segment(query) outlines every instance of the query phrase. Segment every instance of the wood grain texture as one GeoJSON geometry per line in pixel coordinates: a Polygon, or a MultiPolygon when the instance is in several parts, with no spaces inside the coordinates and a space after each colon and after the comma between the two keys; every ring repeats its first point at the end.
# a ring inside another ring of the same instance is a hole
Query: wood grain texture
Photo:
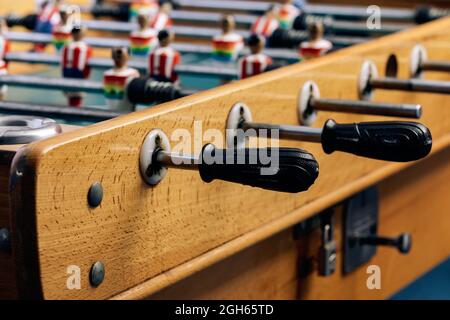
{"type": "MultiPolygon", "coordinates": [[[[203,183],[196,172],[171,169],[165,180],[154,189],[145,185],[140,176],[138,162],[140,147],[145,136],[153,128],[162,128],[169,136],[177,127],[193,131],[195,119],[202,121],[203,128],[224,130],[226,115],[234,102],[243,101],[251,107],[255,120],[262,122],[296,124],[296,103],[298,92],[304,82],[314,80],[319,84],[323,97],[356,99],[356,83],[360,65],[365,58],[373,58],[381,69],[388,55],[395,52],[400,57],[407,57],[412,46],[419,41],[427,46],[437,41],[449,41],[447,30],[450,25],[449,19],[360,46],[350,48],[317,60],[292,66],[98,124],[27,146],[25,153],[26,167],[21,186],[13,193],[16,215],[23,220],[31,215],[35,218],[35,243],[26,240],[25,231],[17,248],[22,250],[23,265],[36,275],[30,283],[21,278],[22,287],[37,288],[32,294],[45,298],[72,299],[88,298],[97,299],[108,298],[133,287],[122,297],[137,298],[146,296],[278,232],[338,202],[352,194],[413,164],[395,164],[359,158],[343,154],[325,155],[320,146],[309,143],[283,141],[283,145],[300,147],[311,151],[319,161],[321,173],[317,183],[307,192],[295,195],[278,193],[222,182],[203,183]],[[97,289],[89,286],[88,273],[91,265],[98,260],[104,261],[106,268],[106,279],[97,289]],[[104,188],[104,200],[99,208],[89,209],[86,198],[90,184],[100,180],[104,188]],[[82,290],[66,289],[66,268],[74,263],[82,269],[82,290]],[[38,266],[29,265],[28,254],[38,256],[38,266]]],[[[434,137],[434,152],[450,145],[450,110],[442,107],[448,97],[440,95],[378,91],[375,96],[377,101],[420,103],[424,106],[423,122],[430,127],[434,137]]],[[[319,126],[331,116],[339,122],[346,122],[387,119],[380,117],[324,113],[320,114],[315,126],[319,126]]],[[[450,52],[443,50],[430,51],[431,58],[450,59],[450,52]]],[[[450,80],[450,75],[434,74],[430,78],[450,80]]],[[[401,76],[406,76],[407,68],[403,63],[401,76]]]]}
{"type": "Polygon", "coordinates": [[[450,205],[447,180],[450,175],[450,151],[446,150],[436,154],[425,161],[379,183],[380,195],[380,235],[394,236],[402,232],[411,232],[413,237],[412,251],[406,256],[401,255],[393,249],[380,247],[375,257],[355,271],[347,275],[342,275],[342,242],[341,205],[335,209],[335,235],[338,246],[337,264],[338,268],[333,276],[324,278],[317,275],[317,254],[320,243],[320,234],[318,230],[295,241],[292,229],[288,229],[241,252],[156,293],[147,299],[382,299],[387,298],[450,255],[450,248],[447,244],[450,240],[450,220],[448,216],[450,205]],[[366,271],[369,265],[378,265],[381,269],[381,290],[368,290],[366,284],[368,275],[366,271]],[[313,269],[309,270],[302,261],[313,261],[313,269]]]}
{"type": "MultiPolygon", "coordinates": [[[[17,152],[23,145],[19,144],[13,145],[0,145],[0,228],[5,228],[14,234],[15,230],[11,226],[11,217],[10,192],[9,188],[12,162],[17,152]]],[[[5,252],[0,250],[0,299],[14,299],[18,297],[16,278],[16,266],[14,252],[5,252]]],[[[62,125],[62,132],[69,132],[77,129],[78,127],[70,125],[62,125]]]]}

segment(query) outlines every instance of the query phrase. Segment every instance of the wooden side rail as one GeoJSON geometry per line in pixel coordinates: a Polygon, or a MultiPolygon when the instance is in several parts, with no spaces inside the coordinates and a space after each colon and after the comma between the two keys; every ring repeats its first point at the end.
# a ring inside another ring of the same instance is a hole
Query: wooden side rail
{"type": "MultiPolygon", "coordinates": [[[[382,74],[388,55],[395,53],[400,61],[400,78],[407,77],[409,51],[418,42],[429,48],[430,59],[450,60],[450,53],[436,45],[450,40],[448,33],[450,18],[359,46],[349,48],[314,61],[298,64],[131,114],[27,145],[15,157],[12,172],[19,172],[11,184],[13,246],[19,296],[65,299],[99,299],[115,297],[138,298],[147,296],[283,230],[408,167],[415,167],[417,163],[401,164],[371,160],[340,153],[326,156],[319,145],[303,142],[280,141],[280,145],[304,148],[314,154],[320,165],[320,176],[309,191],[295,195],[274,192],[223,182],[203,183],[196,172],[170,168],[166,178],[154,187],[149,187],[141,177],[139,169],[139,153],[145,137],[154,128],[162,129],[169,137],[175,129],[184,128],[198,140],[199,120],[203,129],[217,129],[224,132],[228,112],[236,102],[245,102],[251,109],[255,120],[268,123],[297,124],[297,101],[300,89],[306,81],[314,80],[320,88],[322,98],[357,99],[358,74],[364,59],[373,59],[382,74]],[[82,275],[81,290],[67,290],[67,268],[72,265],[79,266],[82,275]],[[97,288],[89,284],[89,270],[97,260],[105,265],[105,279],[97,288]],[[88,189],[98,181],[103,186],[103,199],[99,207],[90,208],[87,202],[88,189]]],[[[422,104],[424,111],[421,121],[430,128],[433,135],[433,153],[448,149],[450,142],[450,109],[446,107],[447,95],[410,93],[377,90],[375,94],[375,101],[415,103],[422,104]]],[[[313,126],[320,127],[329,117],[343,123],[387,119],[380,117],[321,112],[313,126]]],[[[427,73],[429,79],[450,80],[450,74],[427,73]]],[[[206,141],[191,142],[196,154],[206,141]]]]}
{"type": "Polygon", "coordinates": [[[334,274],[328,277],[318,276],[318,249],[321,243],[321,235],[318,229],[300,237],[296,241],[294,227],[284,230],[248,248],[151,295],[146,296],[146,285],[141,285],[117,295],[116,299],[140,298],[157,299],[387,299],[447,258],[450,254],[449,240],[450,242],[448,211],[450,204],[447,180],[450,174],[450,150],[446,149],[431,156],[425,160],[379,182],[380,200],[379,234],[393,236],[402,231],[407,231],[412,234],[413,244],[410,254],[402,255],[391,248],[378,248],[377,254],[369,261],[347,275],[342,272],[344,256],[342,245],[342,204],[335,207],[335,237],[338,248],[336,261],[338,268],[334,274]],[[367,287],[367,280],[372,274],[366,271],[374,265],[379,267],[381,272],[381,287],[376,289],[367,287]]]}

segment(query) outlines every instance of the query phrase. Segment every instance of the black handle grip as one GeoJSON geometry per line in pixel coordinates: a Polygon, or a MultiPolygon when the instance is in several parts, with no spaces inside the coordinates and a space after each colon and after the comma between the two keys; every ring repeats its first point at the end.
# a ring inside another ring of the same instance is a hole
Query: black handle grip
{"type": "Polygon", "coordinates": [[[419,7],[416,9],[415,18],[415,22],[419,24],[421,24],[429,22],[450,15],[450,10],[448,9],[440,8],[436,8],[428,6],[421,6],[423,7],[419,7]]]}
{"type": "Polygon", "coordinates": [[[323,16],[315,15],[308,14],[304,12],[302,12],[295,18],[292,27],[294,30],[303,31],[307,31],[310,21],[320,21],[322,24],[324,29],[324,33],[333,33],[333,26],[334,20],[331,16],[327,15],[323,16]]]}
{"type": "Polygon", "coordinates": [[[128,84],[126,88],[126,92],[128,100],[134,104],[149,104],[157,102],[165,102],[174,100],[183,96],[183,92],[178,85],[168,82],[162,82],[156,81],[151,78],[143,78],[141,77],[132,79],[128,84]]]}
{"type": "Polygon", "coordinates": [[[323,150],[329,154],[335,151],[342,151],[365,157],[381,160],[400,162],[414,161],[422,158],[429,154],[432,146],[432,139],[431,134],[427,127],[419,123],[411,122],[371,122],[355,124],[338,124],[333,120],[328,120],[325,125],[322,134],[322,142],[323,150]]]}
{"type": "Polygon", "coordinates": [[[10,14],[5,18],[7,26],[11,28],[12,27],[19,26],[24,27],[29,30],[34,30],[36,26],[38,19],[38,18],[37,14],[32,14],[24,16],[19,16],[12,14],[10,14]]]}
{"type": "Polygon", "coordinates": [[[199,167],[200,174],[203,181],[210,182],[215,179],[223,180],[261,188],[276,191],[295,193],[305,191],[313,184],[318,176],[319,169],[318,164],[313,155],[304,150],[291,148],[243,149],[216,149],[212,144],[208,144],[203,147],[199,167]]]}
{"type": "Polygon", "coordinates": [[[272,48],[297,48],[300,44],[302,42],[308,39],[308,31],[302,31],[290,29],[289,30],[285,29],[277,28],[268,39],[268,46],[272,48]]]}
{"type": "Polygon", "coordinates": [[[102,17],[108,17],[120,20],[121,21],[125,21],[125,22],[129,20],[129,17],[130,5],[126,3],[122,4],[115,5],[107,4],[100,4],[94,5],[91,9],[91,14],[95,17],[97,18],[102,17]]]}

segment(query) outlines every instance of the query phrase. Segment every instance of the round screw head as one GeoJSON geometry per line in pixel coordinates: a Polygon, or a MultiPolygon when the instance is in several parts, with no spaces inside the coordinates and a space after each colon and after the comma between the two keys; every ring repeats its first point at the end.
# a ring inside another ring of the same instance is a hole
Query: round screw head
{"type": "Polygon", "coordinates": [[[94,207],[94,208],[100,205],[102,201],[103,197],[103,188],[100,182],[96,182],[90,186],[88,193],[88,202],[89,206],[94,207]]]}
{"type": "Polygon", "coordinates": [[[103,282],[105,274],[105,270],[104,265],[101,261],[97,261],[91,267],[89,279],[92,286],[96,287],[100,285],[103,282]]]}

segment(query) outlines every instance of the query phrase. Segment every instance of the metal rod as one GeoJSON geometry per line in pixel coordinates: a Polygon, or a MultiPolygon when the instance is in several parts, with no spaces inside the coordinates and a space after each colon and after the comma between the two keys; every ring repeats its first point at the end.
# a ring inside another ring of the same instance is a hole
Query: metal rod
{"type": "Polygon", "coordinates": [[[411,118],[420,118],[422,113],[422,109],[420,105],[416,104],[403,104],[381,103],[359,100],[356,101],[352,100],[324,99],[321,98],[317,99],[312,98],[309,105],[315,110],[360,114],[380,115],[411,118]]]}
{"type": "Polygon", "coordinates": [[[333,20],[332,23],[325,25],[325,32],[333,34],[345,35],[366,36],[382,36],[402,31],[416,26],[412,24],[404,24],[400,25],[396,24],[383,23],[383,27],[379,29],[368,29],[366,22],[357,22],[339,21],[333,20]]]}
{"type": "MultiPolygon", "coordinates": [[[[8,40],[18,42],[40,43],[51,44],[52,42],[52,36],[48,34],[32,32],[13,32],[11,31],[5,34],[8,40]]],[[[127,47],[131,46],[129,40],[103,37],[87,37],[83,40],[90,46],[96,48],[110,48],[122,46],[127,47]]],[[[210,45],[195,44],[195,45],[187,43],[175,43],[171,46],[176,50],[184,54],[208,55],[212,55],[212,49],[210,45]]],[[[297,50],[283,49],[265,48],[264,53],[277,60],[285,60],[295,62],[299,61],[298,52],[297,50]]],[[[344,38],[338,41],[351,45],[349,41],[344,38]]],[[[247,49],[242,52],[242,55],[246,55],[250,52],[247,49]]]]}
{"type": "Polygon", "coordinates": [[[97,82],[88,80],[73,79],[63,78],[54,78],[38,76],[14,75],[6,75],[0,77],[0,85],[6,85],[30,88],[39,89],[57,90],[70,91],[80,91],[88,93],[96,93],[103,94],[103,85],[101,82],[97,82]]]}
{"type": "MultiPolygon", "coordinates": [[[[182,65],[177,66],[175,69],[178,74],[183,75],[195,75],[219,77],[223,79],[233,79],[237,78],[237,69],[216,66],[200,65],[182,65]]],[[[42,53],[24,52],[11,52],[6,55],[6,60],[11,61],[25,63],[34,63],[58,66],[60,65],[61,58],[59,56],[42,53]]],[[[108,69],[113,67],[113,63],[111,59],[105,58],[91,58],[88,63],[91,68],[108,69]]],[[[131,60],[128,65],[145,73],[147,73],[148,68],[148,64],[146,60],[131,60]]]]}
{"type": "MultiPolygon", "coordinates": [[[[176,9],[171,11],[170,16],[172,20],[179,22],[211,23],[217,24],[217,23],[222,17],[222,13],[210,12],[198,11],[176,10],[176,9]]],[[[250,27],[258,17],[256,15],[246,14],[235,14],[234,16],[236,23],[245,27],[250,27]]],[[[88,14],[92,13],[93,9],[97,12],[100,8],[100,11],[101,12],[102,7],[109,9],[112,5],[109,4],[105,5],[104,4],[99,7],[85,6],[81,6],[81,11],[88,14]]]]}
{"type": "MultiPolygon", "coordinates": [[[[0,85],[7,85],[35,89],[60,90],[67,92],[76,92],[80,91],[90,93],[103,94],[104,92],[103,83],[89,80],[64,78],[46,77],[37,76],[15,75],[7,75],[3,76],[0,76],[0,85]]],[[[146,103],[157,102],[162,100],[158,100],[158,96],[162,99],[168,99],[161,96],[161,92],[145,92],[139,93],[146,97],[135,97],[139,99],[148,97],[147,95],[151,97],[151,101],[147,101],[146,103]]],[[[184,97],[199,92],[199,90],[193,89],[178,89],[180,94],[176,97],[167,98],[170,100],[175,99],[178,97],[184,97]]],[[[169,83],[153,81],[156,91],[162,85],[174,86],[169,83]]]]}
{"type": "Polygon", "coordinates": [[[444,61],[436,61],[431,60],[427,61],[424,61],[421,65],[421,70],[430,71],[449,72],[450,72],[450,62],[444,61]]]}
{"type": "MultiPolygon", "coordinates": [[[[100,31],[117,32],[122,32],[129,33],[132,31],[137,29],[137,25],[135,23],[97,20],[83,20],[83,23],[88,29],[100,31]]],[[[180,37],[200,39],[211,40],[216,35],[221,33],[221,30],[217,28],[195,27],[189,26],[172,26],[171,29],[176,35],[180,37]]],[[[350,45],[355,42],[359,43],[368,41],[366,38],[360,38],[349,40],[344,37],[327,35],[325,38],[332,42],[334,44],[339,47],[345,47],[350,45]]],[[[236,33],[240,34],[243,38],[248,38],[252,32],[241,30],[236,30],[236,33]]],[[[308,38],[305,35],[305,40],[308,38]]]]}
{"type": "MultiPolygon", "coordinates": [[[[267,10],[270,5],[268,2],[227,0],[218,1],[210,0],[179,0],[179,4],[183,7],[187,7],[201,9],[213,9],[241,11],[253,12],[259,14],[267,10]]],[[[359,19],[364,20],[368,18],[367,7],[361,6],[351,6],[323,5],[309,4],[305,6],[305,10],[307,13],[317,15],[332,16],[336,18],[347,19],[359,19]]],[[[414,20],[415,16],[415,11],[410,9],[388,8],[383,8],[383,18],[387,20],[394,20],[407,21],[414,20]]]]}
{"type": "Polygon", "coordinates": [[[366,236],[368,237],[358,238],[360,244],[373,245],[393,246],[397,246],[398,242],[396,238],[390,238],[378,236],[366,236]]]}
{"type": "Polygon", "coordinates": [[[435,81],[414,79],[404,80],[393,78],[379,78],[375,79],[370,79],[370,87],[372,88],[390,90],[412,91],[415,92],[424,92],[435,93],[450,94],[450,82],[440,81],[435,81]]]}
{"type": "Polygon", "coordinates": [[[194,170],[198,170],[199,159],[197,156],[189,155],[182,155],[174,153],[169,153],[162,150],[157,153],[156,157],[156,161],[161,164],[167,167],[174,167],[182,169],[194,170]]]}
{"type": "MultiPolygon", "coordinates": [[[[368,29],[366,23],[343,21],[334,21],[329,25],[326,26],[327,33],[328,32],[336,34],[369,35],[385,35],[403,30],[413,25],[404,25],[384,23],[381,29],[368,29]]],[[[219,22],[223,14],[214,12],[191,11],[181,10],[174,10],[171,14],[171,18],[176,21],[181,22],[208,23],[217,24],[217,20],[219,22]]],[[[234,17],[237,24],[242,26],[248,28],[256,21],[257,17],[256,15],[242,14],[235,14],[234,17]]],[[[89,13],[91,8],[83,8],[84,12],[89,13]]],[[[318,17],[319,15],[308,14],[308,16],[314,17],[318,17]]]]}
{"type": "MultiPolygon", "coordinates": [[[[136,23],[114,21],[100,20],[83,20],[82,24],[89,29],[99,31],[117,32],[130,33],[130,32],[139,29],[136,23]]],[[[172,26],[170,29],[175,32],[176,36],[181,38],[185,38],[206,39],[210,40],[216,35],[221,33],[221,30],[218,28],[198,27],[188,26],[172,26]]],[[[240,34],[242,37],[246,38],[250,36],[250,32],[246,30],[236,30],[236,33],[240,34]]]]}
{"type": "MultiPolygon", "coordinates": [[[[378,29],[368,29],[366,23],[346,21],[333,20],[332,23],[326,25],[326,32],[334,34],[357,35],[383,35],[398,32],[414,25],[404,25],[384,23],[382,28],[378,29]]],[[[222,14],[213,12],[174,10],[171,14],[171,18],[178,22],[212,23],[216,24],[222,18],[222,14]]],[[[135,29],[136,25],[131,23],[123,22],[99,21],[91,20],[85,22],[87,27],[94,30],[111,31],[116,28],[114,31],[125,32],[129,32],[135,29]]],[[[258,17],[254,15],[235,14],[234,16],[236,23],[243,26],[248,29],[253,24],[258,17]]],[[[186,31],[180,28],[181,32],[182,37],[186,31]]],[[[173,30],[176,31],[176,26],[173,30]]],[[[314,17],[314,15],[309,16],[314,17]]],[[[209,33],[213,31],[208,31],[209,33]]]]}
{"type": "Polygon", "coordinates": [[[280,139],[294,140],[298,140],[321,143],[322,128],[313,128],[305,126],[281,125],[275,125],[260,123],[247,122],[243,124],[243,130],[254,129],[258,135],[262,132],[259,130],[277,130],[280,139]]]}
{"type": "Polygon", "coordinates": [[[75,121],[73,120],[79,121],[98,122],[114,118],[126,113],[123,113],[114,111],[82,107],[84,108],[76,108],[58,105],[44,105],[28,103],[7,101],[0,101],[0,114],[23,115],[44,116],[44,117],[75,121]]]}

